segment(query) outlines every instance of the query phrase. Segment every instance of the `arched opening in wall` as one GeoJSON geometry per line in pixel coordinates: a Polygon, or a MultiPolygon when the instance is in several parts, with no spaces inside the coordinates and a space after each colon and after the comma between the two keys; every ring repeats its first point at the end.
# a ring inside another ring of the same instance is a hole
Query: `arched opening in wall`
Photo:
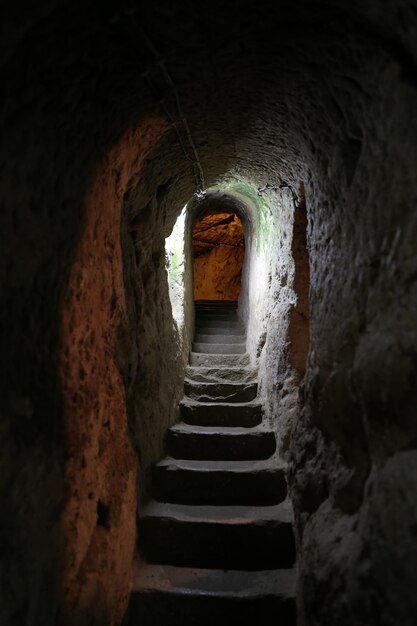
{"type": "Polygon", "coordinates": [[[165,240],[165,262],[172,313],[178,331],[180,350],[185,363],[188,359],[195,331],[195,300],[203,306],[209,302],[210,307],[234,309],[243,326],[246,328],[249,316],[250,302],[249,290],[250,274],[254,252],[254,241],[253,224],[255,220],[256,208],[247,196],[236,192],[231,193],[216,189],[209,189],[200,197],[193,197],[183,208],[175,223],[171,233],[165,240]],[[213,250],[217,252],[211,256],[217,258],[222,247],[228,257],[228,263],[222,265],[222,278],[226,273],[228,288],[221,287],[222,293],[206,290],[204,294],[201,289],[195,289],[195,266],[198,280],[199,263],[213,250]],[[204,235],[205,241],[196,242],[201,248],[201,254],[193,247],[193,235],[198,233],[204,235]],[[231,266],[235,268],[234,277],[227,273],[231,266]],[[202,234],[201,224],[206,226],[202,234]]]}
{"type": "Polygon", "coordinates": [[[215,211],[206,212],[197,219],[192,231],[192,246],[194,277],[194,298],[195,302],[204,301],[237,301],[241,290],[242,274],[245,252],[244,226],[236,212],[219,209],[215,211]]]}

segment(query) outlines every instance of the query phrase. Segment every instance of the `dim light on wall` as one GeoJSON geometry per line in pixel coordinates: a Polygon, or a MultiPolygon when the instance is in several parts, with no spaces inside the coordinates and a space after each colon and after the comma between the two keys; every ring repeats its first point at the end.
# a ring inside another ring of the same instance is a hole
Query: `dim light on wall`
{"type": "Polygon", "coordinates": [[[185,228],[187,212],[187,205],[185,205],[177,219],[171,233],[165,240],[165,249],[166,265],[170,300],[171,304],[173,316],[180,330],[184,326],[184,304],[185,300],[184,287],[185,263],[185,228]]]}

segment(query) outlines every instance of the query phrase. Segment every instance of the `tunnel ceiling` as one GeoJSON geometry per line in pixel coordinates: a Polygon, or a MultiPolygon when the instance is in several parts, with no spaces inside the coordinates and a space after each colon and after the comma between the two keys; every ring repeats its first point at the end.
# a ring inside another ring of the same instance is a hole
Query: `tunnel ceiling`
{"type": "Polygon", "coordinates": [[[170,200],[177,212],[196,190],[231,177],[262,185],[286,178],[294,184],[307,179],[315,164],[321,160],[325,172],[327,144],[340,142],[340,160],[333,167],[345,170],[347,178],[352,175],[367,125],[372,127],[366,108],[370,98],[379,99],[380,80],[386,72],[400,72],[404,81],[411,80],[416,65],[417,45],[409,25],[414,14],[413,2],[260,2],[214,2],[197,7],[194,2],[173,3],[165,1],[139,3],[131,2],[46,3],[37,14],[15,8],[14,23],[5,34],[2,56],[14,73],[19,63],[27,67],[27,50],[31,57],[24,84],[8,74],[24,111],[35,99],[62,136],[85,160],[87,169],[129,127],[146,115],[167,117],[177,125],[161,145],[151,184],[168,184],[170,200]],[[70,118],[71,131],[66,127],[70,118]]]}

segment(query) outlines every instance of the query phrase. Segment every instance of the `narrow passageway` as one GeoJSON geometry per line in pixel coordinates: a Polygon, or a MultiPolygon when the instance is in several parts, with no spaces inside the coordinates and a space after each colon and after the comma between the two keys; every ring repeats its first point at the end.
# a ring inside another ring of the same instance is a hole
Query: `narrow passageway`
{"type": "Polygon", "coordinates": [[[417,522],[417,247],[417,49],[415,0],[215,0],[198,4],[193,0],[47,0],[38,4],[15,0],[1,6],[0,109],[1,452],[1,515],[0,626],[121,626],[131,605],[133,626],[140,626],[140,611],[152,620],[159,597],[163,625],[170,610],[206,617],[204,608],[270,611],[272,623],[278,623],[287,607],[294,622],[293,566],[296,562],[297,626],[416,626],[417,522]],[[292,547],[283,563],[284,545],[292,547]]]}
{"type": "Polygon", "coordinates": [[[237,314],[237,302],[203,301],[196,306],[196,333],[184,387],[185,394],[180,406],[182,422],[167,431],[166,446],[167,456],[153,468],[151,492],[153,499],[145,508],[140,523],[140,557],[137,564],[130,610],[130,624],[197,624],[202,626],[251,619],[274,624],[274,613],[285,626],[295,625],[295,549],[292,508],[288,498],[284,463],[278,457],[275,434],[263,421],[262,405],[257,398],[257,370],[252,367],[246,350],[245,329],[237,314]]]}

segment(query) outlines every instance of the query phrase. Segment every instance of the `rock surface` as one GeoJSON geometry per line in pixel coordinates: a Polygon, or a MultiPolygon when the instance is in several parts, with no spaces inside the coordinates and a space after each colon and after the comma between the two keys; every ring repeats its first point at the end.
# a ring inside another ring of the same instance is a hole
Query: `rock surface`
{"type": "MultiPolygon", "coordinates": [[[[147,470],[162,454],[164,431],[176,422],[188,338],[180,346],[168,296],[164,244],[184,206],[208,188],[250,200],[255,210],[247,216],[246,258],[254,261],[242,273],[242,287],[251,280],[253,290],[241,299],[242,317],[247,323],[250,358],[239,360],[245,367],[259,359],[259,393],[288,457],[300,555],[299,596],[303,625],[409,626],[417,613],[412,573],[416,571],[415,511],[408,495],[413,488],[413,455],[416,448],[417,299],[416,276],[417,48],[415,0],[346,0],[226,3],[215,0],[196,9],[195,2],[119,2],[47,0],[34,6],[20,0],[3,5],[0,74],[3,91],[0,118],[2,351],[1,522],[2,552],[0,618],[2,624],[118,626],[126,606],[136,503],[133,496],[136,467],[139,508],[146,494],[147,470]],[[297,295],[291,245],[294,211],[291,187],[296,193],[304,182],[310,271],[310,346],[300,397],[288,347],[289,313],[297,295]]],[[[193,362],[209,367],[207,356],[193,355],[193,362]]],[[[228,413],[220,406],[219,421],[228,413]]]]}
{"type": "Polygon", "coordinates": [[[238,299],[241,287],[241,276],[245,250],[243,226],[241,221],[237,215],[225,213],[217,213],[213,215],[205,215],[197,220],[192,232],[192,242],[194,261],[194,300],[225,300],[234,301],[238,299]]]}

